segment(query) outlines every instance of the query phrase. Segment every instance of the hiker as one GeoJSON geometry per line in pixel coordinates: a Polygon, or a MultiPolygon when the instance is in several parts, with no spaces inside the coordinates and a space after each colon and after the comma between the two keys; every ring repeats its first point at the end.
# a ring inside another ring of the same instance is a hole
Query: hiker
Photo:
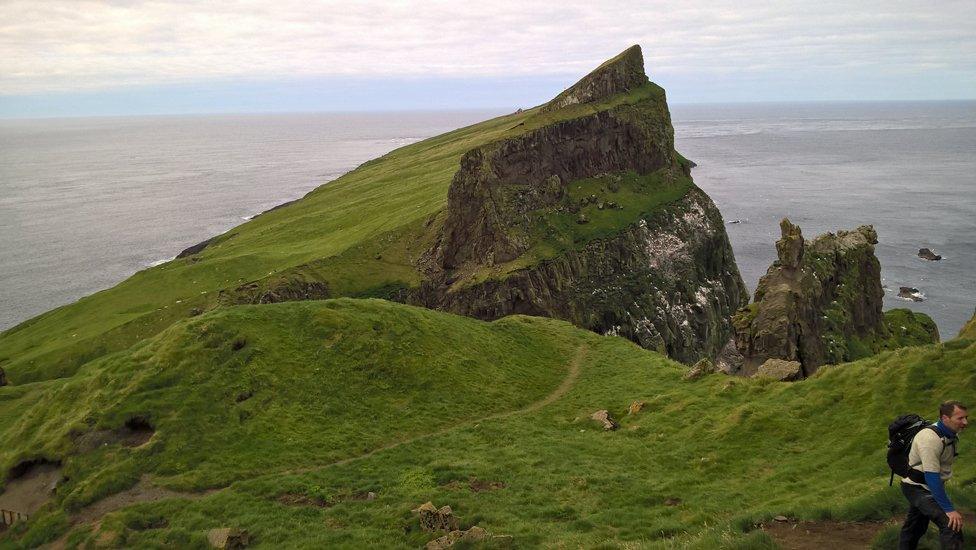
{"type": "Polygon", "coordinates": [[[902,479],[901,489],[910,505],[908,513],[900,534],[899,550],[915,550],[921,538],[927,530],[930,520],[939,526],[941,549],[962,549],[962,516],[953,506],[944,489],[943,482],[951,477],[952,469],[957,453],[956,445],[958,434],[968,425],[968,414],[966,406],[957,401],[947,401],[939,407],[940,421],[918,432],[913,439],[908,458],[908,466],[924,474],[924,484],[906,477],[902,479]]]}

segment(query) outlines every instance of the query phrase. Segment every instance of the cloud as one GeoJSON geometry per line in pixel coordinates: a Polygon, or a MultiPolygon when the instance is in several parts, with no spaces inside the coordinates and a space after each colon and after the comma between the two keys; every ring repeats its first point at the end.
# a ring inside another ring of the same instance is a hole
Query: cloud
{"type": "Polygon", "coordinates": [[[938,72],[971,81],[976,73],[976,5],[971,0],[930,4],[892,0],[856,2],[776,2],[744,0],[731,9],[704,2],[620,1],[604,2],[565,0],[557,3],[507,0],[487,2],[405,1],[318,2],[303,0],[194,2],[166,1],[5,0],[0,6],[0,94],[25,94],[195,82],[229,78],[262,79],[309,77],[463,77],[539,75],[579,75],[634,42],[643,45],[649,74],[655,76],[760,74],[796,71],[863,71],[873,76],[938,72]]]}

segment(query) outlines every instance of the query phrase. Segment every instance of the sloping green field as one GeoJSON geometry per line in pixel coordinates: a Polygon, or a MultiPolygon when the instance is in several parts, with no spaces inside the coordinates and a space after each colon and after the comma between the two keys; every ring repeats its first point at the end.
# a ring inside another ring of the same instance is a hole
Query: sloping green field
{"type": "MultiPolygon", "coordinates": [[[[903,508],[897,488],[889,488],[883,448],[890,418],[911,410],[931,417],[938,402],[951,396],[964,399],[976,389],[976,343],[966,339],[884,353],[858,362],[825,368],[810,379],[795,384],[713,375],[694,382],[681,379],[687,368],[620,338],[599,336],[553,320],[517,316],[490,323],[377,300],[340,299],[221,309],[177,324],[144,343],[85,365],[73,377],[0,388],[0,466],[5,470],[26,459],[61,460],[66,478],[45,510],[0,539],[0,547],[28,546],[48,540],[127,547],[205,547],[208,529],[227,526],[247,529],[260,548],[419,547],[435,536],[421,531],[410,510],[426,501],[450,505],[466,527],[476,524],[520,547],[765,547],[770,540],[752,525],[778,514],[804,519],[878,519],[903,508]],[[91,450],[83,447],[90,434],[116,431],[132,418],[143,418],[156,432],[138,448],[110,440],[91,450]],[[99,506],[107,494],[160,486],[170,490],[119,510],[99,506]],[[605,433],[589,416],[606,408],[621,422],[620,430],[605,433]],[[636,400],[647,402],[643,411],[628,417],[627,407],[636,400]]],[[[949,492],[959,505],[976,505],[976,463],[962,456],[949,492]]]]}
{"type": "MultiPolygon", "coordinates": [[[[517,135],[560,121],[576,118],[622,104],[651,101],[666,109],[664,90],[652,83],[600,103],[570,106],[551,113],[540,113],[538,108],[493,119],[400,148],[314,190],[302,200],[264,214],[227,232],[196,256],[175,260],[140,272],[116,286],[29,320],[0,334],[0,364],[14,384],[68,376],[89,360],[126,348],[197,312],[211,309],[220,304],[221,291],[230,291],[245,283],[272,284],[278,279],[299,278],[327,281],[332,296],[384,296],[386,289],[418,285],[422,277],[413,263],[431,244],[447,201],[447,191],[462,154],[478,146],[517,135]]],[[[597,236],[596,222],[586,229],[597,236]]]]}

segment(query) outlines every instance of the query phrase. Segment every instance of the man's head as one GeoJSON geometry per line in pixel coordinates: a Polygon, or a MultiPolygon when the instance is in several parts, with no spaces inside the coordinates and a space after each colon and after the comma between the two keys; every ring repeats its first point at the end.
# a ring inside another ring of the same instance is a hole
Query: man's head
{"type": "Polygon", "coordinates": [[[956,433],[960,432],[968,426],[968,414],[967,407],[958,401],[951,400],[945,402],[940,405],[940,419],[944,425],[956,433]]]}

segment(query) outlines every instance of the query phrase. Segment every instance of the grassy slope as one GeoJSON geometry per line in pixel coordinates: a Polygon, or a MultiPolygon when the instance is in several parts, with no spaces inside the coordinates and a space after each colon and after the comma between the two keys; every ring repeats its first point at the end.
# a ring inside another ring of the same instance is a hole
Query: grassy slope
{"type": "MultiPolygon", "coordinates": [[[[228,308],[176,325],[150,341],[88,365],[71,378],[0,389],[0,437],[8,443],[0,453],[3,467],[38,454],[64,458],[70,481],[60,488],[56,505],[13,534],[35,543],[65,531],[65,512],[131,484],[146,471],[160,484],[183,490],[232,485],[193,502],[179,499],[137,505],[106,517],[101,528],[117,533],[116,543],[129,547],[203,546],[206,529],[227,525],[248,528],[262,547],[418,547],[431,537],[418,531],[409,510],[427,500],[451,505],[467,526],[476,523],[494,532],[513,535],[519,546],[612,547],[631,544],[713,547],[764,544],[762,533],[748,531],[754,522],[780,513],[805,518],[880,518],[902,507],[900,493],[888,487],[883,455],[886,422],[909,410],[929,415],[938,401],[976,390],[976,345],[967,340],[903,349],[821,371],[813,378],[796,384],[712,376],[693,383],[680,379],[686,368],[619,338],[602,337],[553,320],[513,317],[492,324],[381,301],[342,300],[228,308]],[[116,428],[132,415],[149,415],[159,430],[152,441],[138,450],[111,444],[85,455],[72,455],[69,430],[116,428]],[[580,347],[585,349],[579,377],[565,396],[540,409],[497,419],[475,420],[496,412],[520,409],[554,391],[580,347]],[[593,411],[606,407],[622,422],[621,430],[605,434],[587,419],[593,411]],[[398,440],[441,432],[343,465],[325,465],[398,440]],[[276,501],[285,492],[329,501],[331,507],[287,506],[276,501]],[[502,489],[476,493],[465,487],[470,478],[506,484],[502,489]],[[646,410],[630,418],[624,413],[633,400],[647,401],[646,410]],[[366,490],[379,494],[373,502],[347,498],[366,490]],[[255,395],[239,404],[235,396],[248,390],[255,395]]],[[[950,492],[962,506],[976,505],[976,462],[960,460],[950,492]]],[[[70,540],[78,542],[90,535],[79,527],[70,540]]]]}
{"type": "Polygon", "coordinates": [[[140,272],[117,286],[42,315],[0,334],[0,363],[14,384],[69,375],[86,362],[109,352],[125,349],[188,316],[194,308],[206,310],[216,305],[219,291],[293,270],[329,281],[335,295],[368,295],[391,285],[415,285],[421,280],[411,261],[424,249],[431,236],[424,223],[445,208],[448,187],[463,153],[479,145],[516,135],[559,121],[579,117],[616,105],[649,99],[664,104],[664,91],[653,83],[600,104],[578,105],[541,115],[536,109],[500,117],[398,149],[320,187],[296,203],[268,213],[227,232],[195,258],[180,259],[140,272]]]}

